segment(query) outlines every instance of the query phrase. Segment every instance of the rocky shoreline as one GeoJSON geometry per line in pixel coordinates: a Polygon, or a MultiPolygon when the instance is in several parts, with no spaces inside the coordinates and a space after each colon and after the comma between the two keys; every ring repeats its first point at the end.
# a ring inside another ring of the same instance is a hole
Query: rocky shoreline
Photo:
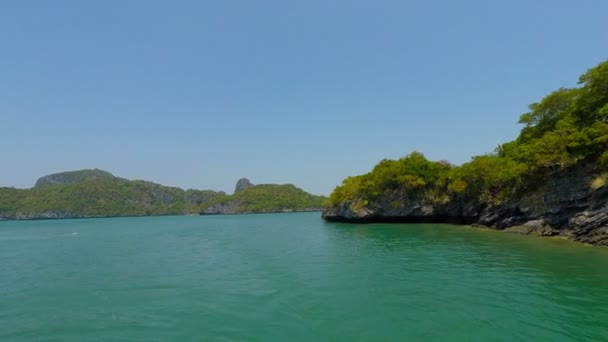
{"type": "Polygon", "coordinates": [[[351,200],[326,209],[322,215],[323,219],[333,222],[364,223],[382,222],[397,223],[444,223],[463,224],[528,235],[547,236],[561,236],[573,241],[594,245],[608,246],[608,186],[604,185],[606,178],[594,165],[580,165],[539,178],[522,193],[508,202],[498,205],[470,201],[466,202],[456,198],[451,198],[445,203],[439,204],[408,200],[407,194],[397,191],[384,195],[379,199],[371,202],[364,206],[358,206],[351,200]],[[403,203],[397,207],[391,203],[403,203]]]}
{"type": "Polygon", "coordinates": [[[5,221],[25,221],[48,220],[77,219],[115,218],[140,217],[151,217],[174,216],[204,216],[227,215],[265,214],[292,213],[323,212],[323,208],[308,208],[310,209],[294,210],[287,209],[274,211],[246,212],[214,212],[216,213],[205,212],[198,214],[187,214],[177,215],[173,214],[161,215],[129,215],[107,216],[92,216],[58,212],[54,211],[30,215],[6,216],[0,216],[0,222],[5,221]]]}

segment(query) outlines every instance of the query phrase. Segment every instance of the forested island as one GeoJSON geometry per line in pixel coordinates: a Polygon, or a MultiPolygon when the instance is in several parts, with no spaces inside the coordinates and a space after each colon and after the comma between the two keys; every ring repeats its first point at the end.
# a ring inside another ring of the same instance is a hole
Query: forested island
{"type": "Polygon", "coordinates": [[[115,176],[108,172],[98,169],[63,172],[41,177],[31,189],[0,188],[0,220],[46,219],[69,218],[175,215],[199,214],[214,205],[226,204],[231,208],[230,212],[219,210],[215,213],[287,212],[292,211],[315,210],[320,211],[326,198],[309,194],[291,185],[252,185],[232,196],[220,191],[183,189],[140,180],[129,180],[115,176]],[[238,199],[238,202],[230,202],[232,198],[238,199]]]}
{"type": "Polygon", "coordinates": [[[268,184],[254,185],[250,183],[248,179],[240,179],[237,184],[233,195],[222,194],[207,201],[202,205],[202,214],[228,214],[251,213],[294,212],[323,211],[322,210],[327,198],[310,194],[298,188],[291,184],[268,184]]]}
{"type": "Polygon", "coordinates": [[[414,152],[398,160],[383,160],[368,173],[348,178],[330,194],[329,204],[322,217],[330,221],[355,222],[446,222],[478,225],[506,231],[545,236],[561,235],[575,241],[598,245],[608,245],[608,84],[608,60],[582,74],[577,88],[560,88],[529,107],[530,111],[520,116],[519,123],[523,125],[520,135],[513,141],[501,145],[492,153],[475,157],[469,162],[457,167],[445,161],[428,161],[422,153],[414,152]]]}

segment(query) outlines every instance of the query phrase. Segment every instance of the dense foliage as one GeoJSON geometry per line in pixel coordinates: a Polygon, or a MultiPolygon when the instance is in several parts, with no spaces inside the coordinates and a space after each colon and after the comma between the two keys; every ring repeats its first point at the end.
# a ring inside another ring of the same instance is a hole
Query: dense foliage
{"type": "Polygon", "coordinates": [[[541,100],[529,106],[530,111],[521,115],[519,121],[524,126],[517,140],[499,146],[493,154],[478,156],[462,166],[453,166],[448,163],[428,161],[422,154],[415,152],[399,160],[382,160],[370,173],[345,179],[330,196],[329,205],[335,206],[345,203],[365,205],[390,193],[401,192],[409,198],[431,202],[445,202],[450,198],[461,197],[484,202],[498,203],[530,184],[534,178],[584,162],[597,163],[600,167],[608,168],[608,60],[582,74],[579,80],[580,87],[558,89],[541,100]]]}
{"type": "Polygon", "coordinates": [[[311,210],[322,208],[326,201],[326,197],[313,195],[302,190],[290,184],[281,185],[273,184],[265,184],[261,185],[256,185],[234,193],[233,195],[226,195],[217,197],[205,203],[201,208],[203,212],[216,213],[251,213],[270,212],[311,210]]]}
{"type": "Polygon", "coordinates": [[[0,188],[0,219],[19,219],[57,217],[98,217],[197,214],[213,206],[228,207],[235,213],[254,212],[297,211],[323,208],[325,197],[312,195],[292,185],[258,185],[247,188],[229,196],[223,192],[192,190],[183,190],[179,188],[163,186],[155,183],[143,181],[132,181],[116,177],[102,170],[80,170],[49,175],[39,179],[35,187],[28,189],[0,188]]]}
{"type": "Polygon", "coordinates": [[[59,217],[88,217],[121,216],[165,215],[175,214],[196,213],[201,204],[223,194],[212,191],[184,190],[177,188],[163,186],[155,183],[143,181],[129,181],[98,170],[84,170],[42,177],[35,187],[31,189],[0,188],[0,218],[35,218],[44,217],[54,213],[59,217]]]}
{"type": "Polygon", "coordinates": [[[109,172],[97,169],[83,169],[85,170],[70,171],[57,173],[45,176],[38,179],[34,187],[38,188],[59,185],[98,180],[107,179],[114,179],[118,178],[109,173],[109,172]]]}

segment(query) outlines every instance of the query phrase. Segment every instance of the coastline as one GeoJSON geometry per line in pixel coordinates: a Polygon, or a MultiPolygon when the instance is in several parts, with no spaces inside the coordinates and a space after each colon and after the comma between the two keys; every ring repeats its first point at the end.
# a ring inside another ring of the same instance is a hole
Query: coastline
{"type": "Polygon", "coordinates": [[[171,217],[190,216],[194,217],[201,216],[217,216],[240,215],[265,214],[280,214],[303,213],[312,213],[316,212],[321,213],[323,209],[302,210],[278,211],[256,212],[225,213],[210,214],[200,213],[174,214],[144,215],[118,215],[114,216],[110,215],[88,216],[73,216],[51,217],[14,218],[0,217],[0,222],[35,221],[51,221],[62,220],[99,219],[122,218],[133,218],[156,217],[171,217]]]}
{"type": "Polygon", "coordinates": [[[229,215],[239,215],[262,214],[274,214],[285,213],[287,214],[292,213],[296,213],[317,212],[322,213],[324,209],[320,208],[312,208],[308,209],[288,209],[280,210],[260,211],[256,211],[234,212],[202,212],[198,215],[203,216],[208,216],[229,215]]]}

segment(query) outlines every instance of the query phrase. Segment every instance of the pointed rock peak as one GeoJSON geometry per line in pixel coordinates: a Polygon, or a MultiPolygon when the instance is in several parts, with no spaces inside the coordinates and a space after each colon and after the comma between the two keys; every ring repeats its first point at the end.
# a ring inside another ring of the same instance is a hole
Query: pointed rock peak
{"type": "Polygon", "coordinates": [[[240,179],[239,179],[236,185],[235,190],[234,192],[237,193],[238,192],[254,186],[247,178],[242,178],[240,179]]]}

